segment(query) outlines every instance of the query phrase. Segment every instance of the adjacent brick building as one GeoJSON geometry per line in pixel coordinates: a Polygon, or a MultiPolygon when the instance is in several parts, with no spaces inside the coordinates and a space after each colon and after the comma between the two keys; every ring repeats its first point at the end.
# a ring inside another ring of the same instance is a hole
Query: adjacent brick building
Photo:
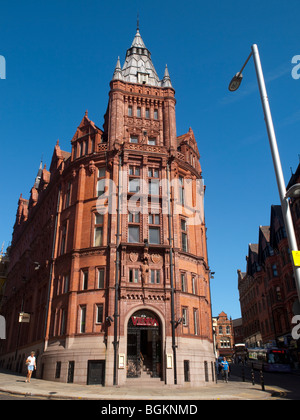
{"type": "Polygon", "coordinates": [[[128,50],[123,68],[118,60],[110,85],[109,100],[102,130],[90,120],[87,111],[71,141],[72,152],[62,151],[57,141],[49,170],[40,166],[29,200],[20,196],[10,255],[10,263],[2,313],[7,319],[7,339],[0,358],[2,366],[21,371],[28,353],[33,349],[39,358],[37,375],[45,379],[81,383],[123,384],[133,379],[138,381],[148,372],[148,381],[156,377],[168,384],[188,384],[195,386],[213,380],[214,363],[208,262],[207,258],[205,221],[201,216],[203,209],[198,212],[198,222],[194,223],[191,209],[196,203],[202,178],[198,147],[192,129],[182,136],[176,135],[175,94],[167,67],[161,81],[153,66],[150,52],[145,45],[138,30],[131,46],[128,50]],[[30,314],[30,323],[18,323],[18,315],[21,311],[30,314]]]}
{"type": "MultiPolygon", "coordinates": [[[[297,312],[296,303],[299,301],[294,277],[292,260],[282,214],[281,206],[272,205],[271,209],[270,226],[260,226],[258,244],[250,244],[247,259],[247,271],[243,273],[238,269],[238,283],[245,341],[249,347],[260,346],[268,344],[283,346],[289,348],[295,361],[299,358],[298,343],[292,339],[291,333],[293,328],[292,319],[297,312]]],[[[291,207],[295,230],[299,247],[300,241],[300,198],[292,198],[291,207]]],[[[300,182],[300,165],[289,182],[287,190],[293,185],[300,182]]]]}
{"type": "Polygon", "coordinates": [[[226,312],[221,312],[218,316],[213,318],[214,331],[215,337],[215,344],[217,356],[225,357],[230,360],[232,358],[235,341],[234,343],[234,337],[233,322],[231,318],[229,320],[226,312]]]}

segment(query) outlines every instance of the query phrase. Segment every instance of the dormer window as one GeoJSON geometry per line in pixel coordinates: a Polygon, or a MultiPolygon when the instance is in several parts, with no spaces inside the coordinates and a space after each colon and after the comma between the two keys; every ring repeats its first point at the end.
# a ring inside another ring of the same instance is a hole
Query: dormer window
{"type": "Polygon", "coordinates": [[[149,75],[145,73],[138,73],[138,83],[143,84],[147,84],[148,82],[149,75]]]}

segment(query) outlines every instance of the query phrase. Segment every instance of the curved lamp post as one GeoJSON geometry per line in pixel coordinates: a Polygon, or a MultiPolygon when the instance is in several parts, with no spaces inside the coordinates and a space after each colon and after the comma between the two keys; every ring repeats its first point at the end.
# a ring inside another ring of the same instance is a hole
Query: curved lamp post
{"type": "MultiPolygon", "coordinates": [[[[270,146],[276,177],[280,198],[283,216],[288,240],[290,249],[293,255],[298,251],[298,247],[288,198],[295,197],[300,197],[300,184],[297,184],[290,188],[287,193],[284,178],[278,149],[277,142],[270,109],[263,73],[258,48],[255,43],[252,47],[252,51],[240,72],[236,74],[229,84],[229,90],[232,92],[238,89],[242,81],[242,72],[252,55],[253,56],[257,77],[260,93],[265,119],[266,126],[268,134],[270,146]]],[[[298,295],[298,299],[300,302],[300,266],[297,266],[294,258],[293,265],[294,273],[298,295]]]]}

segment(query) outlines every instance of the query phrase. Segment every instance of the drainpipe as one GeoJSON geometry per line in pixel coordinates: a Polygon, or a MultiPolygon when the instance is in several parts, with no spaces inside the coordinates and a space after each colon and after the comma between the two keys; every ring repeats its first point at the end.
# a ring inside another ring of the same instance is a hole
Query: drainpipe
{"type": "Polygon", "coordinates": [[[46,351],[49,337],[47,338],[48,331],[50,307],[51,295],[51,289],[53,277],[54,258],[55,254],[55,248],[56,244],[57,232],[58,218],[60,205],[61,185],[59,185],[58,190],[57,205],[55,221],[54,233],[53,240],[52,248],[51,261],[50,271],[49,275],[48,292],[46,308],[45,320],[44,331],[45,342],[44,345],[44,351],[46,351]]]}
{"type": "Polygon", "coordinates": [[[119,314],[118,309],[119,287],[119,276],[120,254],[120,218],[121,196],[121,181],[122,159],[121,152],[119,155],[119,174],[118,195],[117,218],[117,233],[116,256],[115,279],[115,293],[114,328],[114,339],[113,343],[114,349],[114,366],[113,381],[113,385],[117,385],[117,360],[119,343],[118,338],[118,322],[119,314]]]}
{"type": "Polygon", "coordinates": [[[174,292],[174,276],[173,253],[173,245],[172,228],[173,222],[171,210],[171,203],[170,180],[170,169],[169,164],[167,164],[168,190],[168,209],[169,229],[169,233],[170,255],[170,274],[171,296],[171,314],[172,336],[172,347],[173,351],[174,369],[174,384],[177,385],[177,370],[176,347],[177,349],[176,343],[176,339],[175,328],[176,324],[175,317],[174,292]]]}

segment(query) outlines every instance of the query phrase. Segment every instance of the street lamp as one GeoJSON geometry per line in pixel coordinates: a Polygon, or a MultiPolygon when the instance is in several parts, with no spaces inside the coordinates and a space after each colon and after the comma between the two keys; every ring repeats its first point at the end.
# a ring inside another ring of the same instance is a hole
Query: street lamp
{"type": "MultiPolygon", "coordinates": [[[[252,47],[252,51],[240,72],[236,74],[229,84],[229,90],[232,92],[238,89],[242,80],[242,72],[252,55],[253,56],[257,77],[260,93],[269,140],[271,151],[276,177],[278,187],[282,210],[288,240],[290,249],[295,252],[298,251],[298,247],[290,208],[288,198],[294,196],[300,197],[300,186],[298,183],[290,189],[287,194],[277,143],[277,142],[270,109],[263,73],[258,48],[255,43],[252,47]]],[[[293,266],[298,295],[298,299],[300,302],[300,267],[296,266],[294,261],[293,266]]]]}
{"type": "Polygon", "coordinates": [[[246,66],[251,57],[253,53],[251,52],[241,70],[234,76],[229,85],[229,90],[232,92],[236,91],[240,86],[243,78],[242,72],[246,66]]]}
{"type": "Polygon", "coordinates": [[[300,196],[300,184],[296,184],[289,188],[289,189],[286,193],[286,198],[299,198],[300,196]]]}

